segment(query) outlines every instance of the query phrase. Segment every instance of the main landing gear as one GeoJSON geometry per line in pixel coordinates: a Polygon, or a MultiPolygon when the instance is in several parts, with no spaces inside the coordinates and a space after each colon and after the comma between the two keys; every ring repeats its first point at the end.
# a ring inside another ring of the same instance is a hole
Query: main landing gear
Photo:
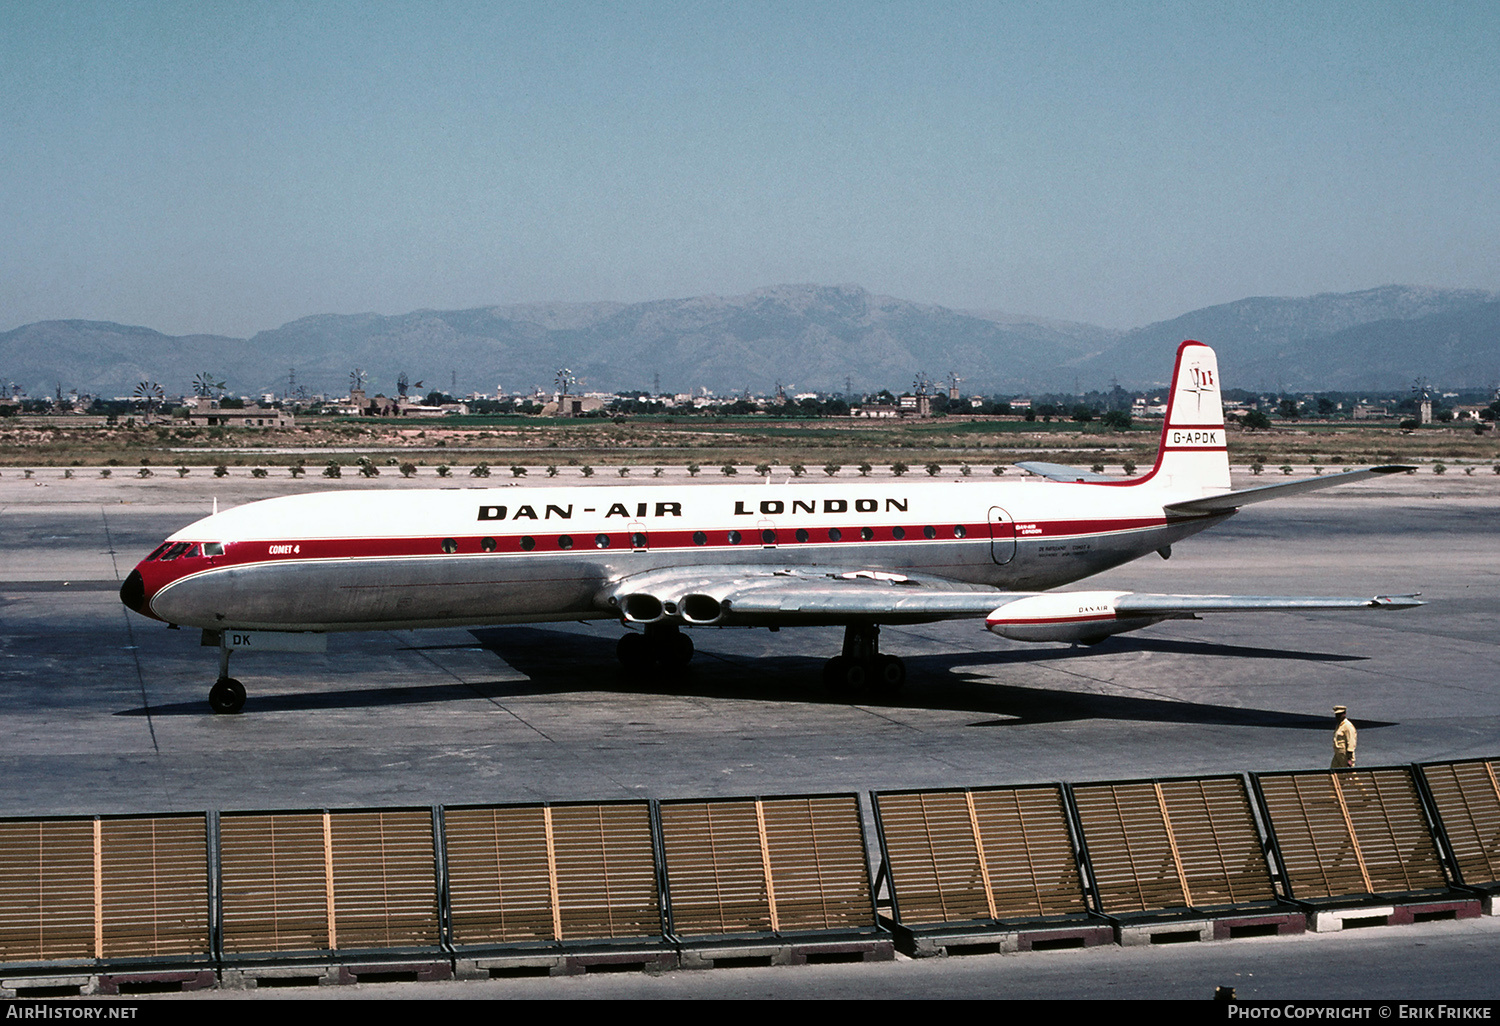
{"type": "Polygon", "coordinates": [[[646,627],[643,633],[628,633],[621,638],[617,646],[617,656],[626,670],[633,673],[648,671],[657,666],[669,670],[685,669],[695,652],[692,640],[675,625],[655,624],[646,627]]]}
{"type": "Polygon", "coordinates": [[[220,664],[219,677],[209,692],[209,703],[215,714],[228,714],[241,712],[245,703],[247,691],[238,680],[228,676],[229,648],[221,645],[220,650],[220,664]]]}
{"type": "Polygon", "coordinates": [[[825,663],[823,674],[824,683],[832,692],[841,693],[868,689],[880,694],[893,694],[901,688],[907,678],[904,661],[894,656],[880,654],[878,650],[879,627],[875,624],[851,624],[846,626],[842,654],[830,659],[825,663]]]}

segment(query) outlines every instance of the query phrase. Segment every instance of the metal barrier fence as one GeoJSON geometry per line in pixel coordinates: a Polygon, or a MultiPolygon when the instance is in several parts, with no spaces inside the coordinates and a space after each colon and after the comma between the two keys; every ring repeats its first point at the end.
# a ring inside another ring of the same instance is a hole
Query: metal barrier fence
{"type": "Polygon", "coordinates": [[[851,794],[784,798],[661,802],[659,806],[671,932],[679,937],[729,937],[821,932],[854,933],[878,929],[858,797],[851,794]]]}
{"type": "Polygon", "coordinates": [[[1080,822],[1089,864],[1099,898],[1099,910],[1107,914],[1141,913],[1176,908],[1206,910],[1274,903],[1277,897],[1243,779],[1237,776],[1079,785],[1069,788],[1080,822]]]}
{"type": "Polygon", "coordinates": [[[1492,893],[1500,890],[1500,787],[1494,760],[1478,761],[1457,761],[1418,765],[1419,778],[1429,802],[1443,826],[1441,837],[1457,879],[1462,884],[1492,893]]]}
{"type": "Polygon", "coordinates": [[[338,950],[438,950],[441,942],[433,810],[423,808],[275,813],[223,813],[219,815],[220,949],[224,957],[338,950]]]}
{"type": "Polygon", "coordinates": [[[1410,768],[1395,768],[1253,775],[1252,779],[1268,821],[1288,898],[1309,901],[1335,898],[1444,891],[1448,886],[1429,815],[1425,808],[1410,768]]]}
{"type": "Polygon", "coordinates": [[[645,801],[615,804],[447,808],[442,812],[451,943],[457,950],[524,944],[560,945],[568,941],[650,939],[664,936],[650,804],[645,801]]]}
{"type": "Polygon", "coordinates": [[[0,820],[0,966],[8,973],[114,970],[414,958],[449,959],[480,953],[567,952],[602,945],[689,949],[715,945],[883,937],[941,933],[1108,923],[1139,915],[1240,914],[1272,906],[1312,909],[1340,902],[1490,895],[1500,889],[1500,794],[1493,759],[1409,767],[1251,775],[1254,803],[1241,776],[872,793],[881,871],[872,882],[860,798],[854,794],[535,805],[241,812],[0,820]]]}
{"type": "Polygon", "coordinates": [[[1320,914],[1338,929],[1337,908],[1348,907],[1368,919],[1375,903],[1404,906],[1379,913],[1386,921],[1479,913],[1479,898],[1500,891],[1494,872],[1500,861],[1500,797],[1492,761],[1474,760],[1414,768],[1254,775],[1249,783],[1240,775],[965,790],[872,793],[882,857],[880,876],[890,891],[887,922],[903,950],[919,955],[974,948],[1006,950],[1099,942],[1090,924],[1107,924],[1114,940],[1125,943],[1235,936],[1301,931],[1320,914]],[[1159,926],[1168,919],[1190,925],[1174,932],[1159,926]]]}
{"type": "Polygon", "coordinates": [[[0,964],[107,962],[127,964],[139,961],[169,959],[183,964],[211,959],[207,816],[189,815],[0,821],[0,964]]]}
{"type": "Polygon", "coordinates": [[[889,881],[893,920],[910,926],[1071,916],[1089,911],[1063,791],[1058,785],[973,790],[889,792],[872,794],[886,874],[889,881]]]}

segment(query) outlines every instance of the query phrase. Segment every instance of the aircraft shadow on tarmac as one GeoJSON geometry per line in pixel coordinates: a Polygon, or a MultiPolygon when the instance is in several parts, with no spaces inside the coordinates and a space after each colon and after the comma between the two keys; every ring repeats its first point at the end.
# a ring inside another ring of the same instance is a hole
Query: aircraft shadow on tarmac
{"type": "MultiPolygon", "coordinates": [[[[971,726],[1002,726],[1089,719],[1129,720],[1329,730],[1329,717],[1174,700],[1076,692],[1032,686],[1008,686],[967,668],[1087,657],[1131,650],[1157,651],[1208,657],[1251,657],[1326,662],[1358,661],[1366,657],[1151,639],[1114,639],[1093,648],[987,651],[906,657],[909,680],[898,696],[832,696],[821,681],[821,660],[798,656],[725,657],[700,649],[690,669],[674,674],[630,675],[613,660],[616,639],[530,627],[471,630],[477,641],[529,679],[511,683],[511,694],[581,690],[822,704],[854,702],[861,705],[970,711],[1003,717],[971,726]]],[[[1362,728],[1390,725],[1362,720],[1362,728]]]]}
{"type": "MultiPolygon", "coordinates": [[[[275,693],[257,692],[252,681],[244,709],[246,716],[260,713],[328,711],[342,709],[373,709],[385,707],[403,707],[450,702],[471,701],[476,698],[501,698],[516,694],[511,681],[471,684],[448,681],[440,684],[391,686],[275,693]]],[[[213,716],[205,698],[118,711],[117,716],[213,716]]]]}
{"type": "MultiPolygon", "coordinates": [[[[1357,661],[1365,657],[1157,639],[1112,639],[1095,647],[961,652],[907,657],[908,682],[898,695],[833,696],[821,682],[822,660],[805,656],[725,655],[701,649],[690,668],[672,673],[629,674],[619,666],[614,653],[617,637],[535,627],[518,626],[471,630],[479,646],[501,658],[525,678],[464,683],[457,682],[275,693],[274,685],[259,693],[252,683],[246,714],[408,706],[582,692],[693,697],[817,704],[850,704],[971,712],[994,717],[969,726],[996,727],[1093,719],[1328,730],[1328,717],[1168,699],[1002,684],[978,668],[1092,658],[1129,651],[1159,652],[1208,658],[1253,658],[1327,662],[1357,661]]],[[[204,700],[119,711],[118,716],[212,716],[204,700]]],[[[474,645],[414,646],[411,651],[438,651],[474,645]]],[[[1361,721],[1361,729],[1391,725],[1383,722],[1361,721]]]]}

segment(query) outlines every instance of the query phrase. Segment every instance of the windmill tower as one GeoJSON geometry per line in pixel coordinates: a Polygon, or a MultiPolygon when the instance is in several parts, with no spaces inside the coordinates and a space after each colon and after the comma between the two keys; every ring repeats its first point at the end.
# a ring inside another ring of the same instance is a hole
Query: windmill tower
{"type": "Polygon", "coordinates": [[[153,413],[164,400],[164,392],[159,383],[142,381],[137,386],[134,393],[135,398],[143,402],[144,414],[144,423],[149,424],[153,413]]]}
{"type": "Polygon", "coordinates": [[[569,368],[561,368],[556,373],[554,382],[558,416],[572,416],[582,412],[582,402],[569,399],[569,388],[577,385],[577,380],[569,368]]]}
{"type": "Polygon", "coordinates": [[[350,383],[349,399],[351,404],[363,407],[366,398],[364,387],[366,376],[362,370],[356,367],[349,375],[350,383]]]}
{"type": "Polygon", "coordinates": [[[929,376],[923,371],[919,371],[913,383],[913,391],[916,398],[916,408],[917,416],[925,418],[931,416],[932,408],[932,382],[929,376]]]}
{"type": "Polygon", "coordinates": [[[1425,378],[1418,378],[1411,391],[1418,397],[1418,421],[1421,426],[1433,423],[1433,411],[1430,386],[1425,378]]]}

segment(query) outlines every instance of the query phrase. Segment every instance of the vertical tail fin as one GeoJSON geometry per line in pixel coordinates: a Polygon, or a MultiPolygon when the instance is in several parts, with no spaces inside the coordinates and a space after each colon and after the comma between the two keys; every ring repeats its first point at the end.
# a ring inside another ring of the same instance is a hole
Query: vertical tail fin
{"type": "Polygon", "coordinates": [[[1213,348],[1189,339],[1179,346],[1156,465],[1148,478],[1158,486],[1206,495],[1231,488],[1217,360],[1213,348]]]}

